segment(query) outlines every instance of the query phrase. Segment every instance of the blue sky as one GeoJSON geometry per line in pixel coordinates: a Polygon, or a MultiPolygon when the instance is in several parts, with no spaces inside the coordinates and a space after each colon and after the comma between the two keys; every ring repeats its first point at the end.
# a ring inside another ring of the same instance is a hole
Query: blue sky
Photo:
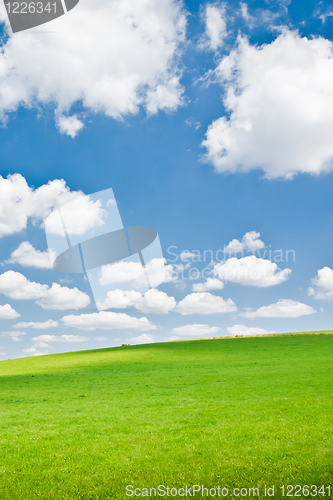
{"type": "Polygon", "coordinates": [[[0,301],[0,355],[2,359],[115,345],[197,337],[327,329],[332,329],[333,270],[331,193],[333,185],[333,113],[332,10],[328,2],[275,1],[225,2],[121,1],[84,0],[68,14],[37,29],[12,35],[2,6],[3,35],[0,71],[1,154],[0,215],[1,250],[0,301]],[[104,316],[98,313],[88,284],[81,275],[61,275],[45,265],[47,247],[43,222],[58,198],[65,199],[78,190],[88,195],[112,187],[124,225],[147,225],[158,231],[168,271],[173,273],[173,280],[158,286],[158,307],[146,298],[143,307],[110,308],[104,316]],[[188,279],[189,270],[208,267],[210,281],[188,279]],[[235,239],[223,262],[217,262],[215,254],[235,239]],[[195,262],[205,249],[213,254],[215,262],[195,262]],[[68,293],[67,306],[59,299],[68,293]],[[185,250],[193,254],[182,260],[185,250]],[[138,320],[147,318],[145,328],[138,320]],[[93,326],[86,330],[87,318],[93,326]],[[279,249],[279,262],[273,261],[279,249]],[[89,22],[90,30],[82,29],[89,22]]]}

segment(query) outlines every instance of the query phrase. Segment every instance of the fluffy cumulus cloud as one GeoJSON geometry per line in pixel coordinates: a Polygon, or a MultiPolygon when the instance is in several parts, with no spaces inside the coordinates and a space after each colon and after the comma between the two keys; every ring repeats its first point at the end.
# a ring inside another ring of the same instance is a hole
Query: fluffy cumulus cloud
{"type": "Polygon", "coordinates": [[[174,298],[167,295],[166,293],[156,289],[151,289],[142,297],[138,299],[135,303],[136,309],[146,314],[152,313],[159,314],[166,314],[175,309],[176,305],[176,302],[174,298]]]}
{"type": "Polygon", "coordinates": [[[232,335],[261,335],[271,333],[276,333],[273,331],[268,331],[264,329],[255,327],[249,327],[241,324],[237,324],[235,325],[227,328],[228,333],[232,335]]]}
{"type": "Polygon", "coordinates": [[[3,319],[14,319],[20,316],[21,315],[10,306],[12,305],[6,304],[0,306],[0,318],[3,319]]]}
{"type": "Polygon", "coordinates": [[[187,262],[187,261],[192,259],[196,257],[196,254],[192,252],[188,251],[182,251],[180,255],[180,260],[187,262]]]}
{"type": "Polygon", "coordinates": [[[268,178],[282,177],[291,179],[298,173],[318,174],[333,169],[333,144],[332,140],[333,128],[333,116],[331,112],[333,105],[333,42],[319,37],[310,39],[285,29],[272,43],[260,46],[252,45],[244,38],[239,38],[237,48],[222,59],[215,71],[215,77],[225,88],[224,104],[231,116],[219,118],[210,125],[203,145],[207,148],[206,159],[213,164],[217,172],[247,172],[254,169],[262,169],[268,178]]]}
{"type": "Polygon", "coordinates": [[[225,253],[232,254],[247,252],[255,252],[258,250],[265,248],[265,244],[260,238],[260,233],[255,231],[251,231],[246,233],[240,242],[238,239],[233,239],[224,249],[225,253]]]}
{"type": "Polygon", "coordinates": [[[60,336],[52,335],[42,335],[35,337],[31,338],[33,342],[41,342],[45,343],[56,342],[62,342],[66,343],[81,342],[88,341],[90,337],[86,337],[75,335],[65,335],[65,334],[60,336]]]}
{"type": "Polygon", "coordinates": [[[8,337],[12,339],[13,341],[18,342],[22,340],[21,337],[26,335],[26,332],[20,331],[12,331],[10,332],[4,332],[0,333],[0,337],[8,337]]]}
{"type": "MultiPolygon", "coordinates": [[[[142,105],[149,113],[156,113],[160,110],[175,110],[182,102],[182,88],[179,82],[178,58],[185,35],[186,19],[180,2],[173,0],[102,0],[97,3],[93,0],[81,0],[75,10],[49,23],[46,31],[30,30],[12,35],[9,28],[9,37],[3,45],[0,56],[0,113],[3,118],[6,113],[14,111],[20,106],[30,107],[40,105],[56,104],[56,120],[61,132],[74,137],[82,127],[82,122],[77,116],[69,114],[71,107],[78,102],[82,103],[84,108],[95,113],[102,112],[114,118],[137,113],[142,105]]],[[[0,6],[0,19],[8,23],[4,5],[0,6]]]]}
{"type": "Polygon", "coordinates": [[[333,271],[330,267],[325,267],[317,271],[317,276],[312,279],[312,286],[308,290],[308,295],[316,299],[321,300],[333,300],[333,271]]]}
{"type": "Polygon", "coordinates": [[[141,335],[127,339],[127,343],[128,342],[132,344],[143,344],[152,343],[156,342],[156,338],[154,335],[148,334],[141,334],[141,335]]]}
{"type": "Polygon", "coordinates": [[[23,349],[22,352],[33,355],[34,356],[39,356],[48,354],[49,353],[45,352],[37,351],[39,350],[35,347],[29,347],[31,348],[23,349]]]}
{"type": "MultiPolygon", "coordinates": [[[[29,186],[25,178],[19,174],[14,174],[4,178],[0,175],[0,237],[14,234],[26,229],[29,218],[35,224],[43,224],[44,219],[48,216],[53,208],[58,205],[62,205],[83,196],[83,192],[71,192],[64,180],[57,180],[50,181],[36,189],[29,186]]],[[[25,252],[31,250],[25,246],[25,252]]],[[[22,258],[22,247],[20,253],[22,258]]]]}
{"type": "Polygon", "coordinates": [[[47,292],[41,299],[37,300],[37,304],[41,306],[43,309],[60,310],[78,310],[84,308],[90,304],[90,299],[88,295],[81,291],[77,287],[71,288],[65,287],[60,285],[56,283],[53,283],[51,288],[48,289],[47,292]]]}
{"type": "Polygon", "coordinates": [[[42,269],[52,269],[52,258],[50,254],[47,250],[43,251],[36,250],[30,242],[26,241],[22,242],[16,250],[12,252],[11,256],[7,263],[18,264],[24,267],[34,267],[42,269]]]}
{"type": "Polygon", "coordinates": [[[87,331],[102,330],[119,330],[130,329],[142,331],[148,331],[158,328],[145,317],[139,318],[133,317],[123,313],[117,313],[106,311],[101,311],[97,313],[65,316],[61,319],[65,327],[72,327],[87,331]]]}
{"type": "Polygon", "coordinates": [[[186,296],[183,300],[179,302],[178,306],[176,307],[176,311],[183,315],[198,314],[211,314],[233,312],[237,310],[235,303],[229,298],[225,300],[221,297],[213,295],[208,292],[204,292],[202,293],[193,293],[186,296]]]}
{"type": "Polygon", "coordinates": [[[270,260],[259,258],[253,255],[238,259],[235,257],[230,258],[224,262],[218,263],[214,266],[214,271],[219,278],[224,281],[238,283],[245,286],[254,286],[264,288],[280,284],[288,279],[291,272],[291,270],[287,268],[283,270],[279,270],[277,264],[270,261],[270,260]]]}
{"type": "Polygon", "coordinates": [[[28,280],[25,276],[20,273],[16,272],[10,270],[0,275],[0,293],[1,293],[15,300],[20,300],[39,299],[47,294],[49,288],[48,285],[44,285],[36,282],[32,282],[28,280]]]}
{"type": "Polygon", "coordinates": [[[45,225],[46,231],[51,234],[63,236],[64,232],[64,220],[66,225],[66,230],[69,236],[76,235],[86,235],[90,230],[98,228],[105,224],[105,218],[107,215],[107,211],[102,208],[102,200],[94,200],[89,196],[82,196],[78,193],[75,197],[75,203],[69,203],[61,207],[60,211],[54,211],[47,219],[45,225]]]}
{"type": "Polygon", "coordinates": [[[176,302],[174,298],[167,295],[166,293],[156,289],[151,289],[142,296],[141,293],[134,290],[126,290],[116,289],[108,292],[105,301],[96,303],[100,309],[113,308],[119,309],[129,307],[134,307],[138,310],[144,313],[166,314],[176,307],[176,302]]]}
{"type": "Polygon", "coordinates": [[[193,284],[192,289],[195,292],[205,292],[211,290],[220,290],[224,288],[224,283],[220,280],[217,278],[209,278],[203,283],[197,283],[193,284]]]}
{"type": "Polygon", "coordinates": [[[115,263],[102,266],[100,271],[99,282],[101,286],[110,285],[137,282],[141,281],[145,282],[145,277],[143,268],[141,262],[124,261],[120,261],[115,263]]]}
{"type": "Polygon", "coordinates": [[[47,285],[29,281],[25,276],[20,273],[12,271],[8,271],[0,275],[0,293],[16,300],[36,300],[36,303],[45,309],[62,310],[68,310],[72,309],[77,310],[86,307],[90,302],[89,296],[75,287],[71,289],[56,283],[52,284],[51,288],[47,285]]]}
{"type": "Polygon", "coordinates": [[[163,282],[177,282],[179,270],[177,266],[166,264],[166,259],[162,258],[154,258],[145,263],[145,270],[140,262],[128,261],[124,260],[115,263],[102,266],[99,275],[99,284],[103,286],[110,285],[121,285],[121,287],[126,284],[127,290],[145,290],[147,287],[147,282],[146,273],[148,273],[150,285],[154,287],[159,285],[163,282]]]}
{"type": "Polygon", "coordinates": [[[37,342],[34,344],[34,348],[46,348],[50,347],[49,345],[44,342],[37,342]]]}
{"type": "Polygon", "coordinates": [[[52,320],[48,320],[44,322],[21,322],[14,325],[14,328],[28,328],[30,327],[34,329],[46,329],[55,328],[59,326],[59,322],[52,320]]]}
{"type": "Polygon", "coordinates": [[[192,324],[173,328],[170,333],[172,333],[178,336],[184,336],[190,338],[195,337],[199,337],[207,335],[213,335],[221,331],[221,327],[214,327],[216,326],[211,327],[206,324],[192,324]]]}
{"type": "Polygon", "coordinates": [[[61,133],[64,134],[71,136],[73,138],[77,135],[80,130],[84,127],[84,125],[77,117],[75,114],[71,116],[66,116],[60,115],[57,120],[57,125],[61,133]]]}
{"type": "Polygon", "coordinates": [[[208,3],[205,8],[204,14],[205,28],[205,36],[201,40],[199,44],[200,48],[209,48],[215,51],[223,45],[225,37],[227,36],[226,17],[225,5],[219,1],[215,3],[208,3]]]}
{"type": "Polygon", "coordinates": [[[283,318],[297,318],[303,316],[310,315],[316,313],[315,309],[308,305],[300,302],[289,299],[279,299],[277,303],[274,303],[267,306],[263,306],[258,309],[254,311],[249,310],[243,313],[242,312],[242,316],[251,319],[262,317],[283,318]]]}
{"type": "Polygon", "coordinates": [[[128,307],[133,306],[138,299],[142,297],[141,293],[134,290],[126,290],[117,289],[108,291],[105,300],[102,302],[97,302],[98,309],[103,309],[114,308],[119,309],[128,307]]]}

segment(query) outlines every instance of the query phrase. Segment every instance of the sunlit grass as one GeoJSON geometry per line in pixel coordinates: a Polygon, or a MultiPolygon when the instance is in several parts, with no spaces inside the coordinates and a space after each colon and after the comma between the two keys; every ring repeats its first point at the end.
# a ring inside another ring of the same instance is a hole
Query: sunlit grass
{"type": "Polygon", "coordinates": [[[46,499],[125,499],[125,486],[131,484],[139,488],[166,485],[178,487],[194,484],[233,487],[298,484],[328,485],[333,479],[333,411],[332,388],[333,336],[325,335],[302,336],[298,335],[164,343],[61,354],[0,362],[0,403],[1,419],[0,498],[9,500],[46,499]]]}

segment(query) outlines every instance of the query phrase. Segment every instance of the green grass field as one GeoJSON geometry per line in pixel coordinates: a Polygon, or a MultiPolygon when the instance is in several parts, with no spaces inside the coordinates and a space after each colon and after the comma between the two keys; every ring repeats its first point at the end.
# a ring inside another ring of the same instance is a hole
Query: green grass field
{"type": "MultiPolygon", "coordinates": [[[[234,487],[259,487],[261,499],[265,487],[275,486],[275,498],[282,498],[280,485],[328,485],[333,482],[333,335],[300,335],[253,338],[219,339],[168,343],[114,348],[4,361],[0,362],[1,418],[0,500],[53,499],[126,499],[126,484],[142,489],[168,485],[177,488],[184,486],[227,487],[230,493],[234,487]]],[[[326,487],[325,495],[313,493],[309,498],[333,498],[326,487]]]]}

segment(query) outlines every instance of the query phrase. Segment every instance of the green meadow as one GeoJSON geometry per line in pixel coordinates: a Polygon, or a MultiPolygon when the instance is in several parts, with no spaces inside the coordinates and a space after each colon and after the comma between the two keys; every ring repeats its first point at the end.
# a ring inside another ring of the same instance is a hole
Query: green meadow
{"type": "MultiPolygon", "coordinates": [[[[0,425],[1,429],[0,500],[61,499],[113,499],[140,498],[126,495],[126,485],[132,485],[140,493],[163,484],[178,489],[185,486],[202,485],[208,488],[228,488],[228,498],[233,494],[233,488],[259,488],[260,498],[264,498],[264,488],[275,486],[274,498],[283,498],[281,486],[314,485],[309,495],[306,488],[296,498],[333,498],[333,461],[333,335],[291,335],[264,337],[217,339],[130,346],[4,361],[0,362],[0,425]]],[[[183,498],[178,494],[158,498],[183,498]]]]}

